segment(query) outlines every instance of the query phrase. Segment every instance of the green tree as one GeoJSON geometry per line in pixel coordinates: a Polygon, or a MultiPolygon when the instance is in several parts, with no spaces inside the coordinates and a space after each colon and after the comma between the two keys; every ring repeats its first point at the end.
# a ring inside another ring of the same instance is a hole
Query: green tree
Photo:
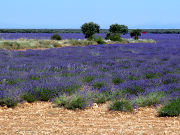
{"type": "Polygon", "coordinates": [[[131,38],[132,37],[134,37],[135,40],[138,40],[140,38],[138,37],[142,35],[141,34],[142,30],[138,29],[134,29],[136,30],[132,30],[130,33],[131,38]]]}
{"type": "Polygon", "coordinates": [[[126,34],[128,33],[128,26],[124,25],[121,25],[121,33],[125,35],[126,34]]]}
{"type": "Polygon", "coordinates": [[[125,25],[116,24],[112,24],[109,29],[109,32],[112,33],[126,34],[128,33],[128,27],[125,25]]]}
{"type": "Polygon", "coordinates": [[[122,29],[121,25],[117,24],[112,24],[109,29],[109,32],[112,33],[119,33],[120,34],[122,30],[122,29]]]}
{"type": "Polygon", "coordinates": [[[109,39],[113,41],[122,41],[121,36],[121,34],[127,34],[128,32],[128,27],[125,25],[116,24],[112,24],[109,29],[109,34],[108,32],[105,38],[105,39],[109,39]]]}
{"type": "Polygon", "coordinates": [[[81,26],[81,30],[82,32],[85,36],[85,38],[92,38],[94,34],[99,33],[100,29],[100,26],[97,24],[93,22],[88,22],[90,23],[86,23],[81,26]]]}

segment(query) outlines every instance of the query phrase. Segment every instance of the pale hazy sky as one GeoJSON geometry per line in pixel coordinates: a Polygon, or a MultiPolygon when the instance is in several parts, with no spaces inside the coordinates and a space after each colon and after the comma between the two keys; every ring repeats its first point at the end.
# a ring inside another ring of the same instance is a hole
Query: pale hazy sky
{"type": "Polygon", "coordinates": [[[109,28],[110,25],[114,23],[124,24],[131,28],[180,28],[180,0],[0,0],[0,28],[79,28],[83,23],[92,21],[99,24],[103,28],[109,28]]]}

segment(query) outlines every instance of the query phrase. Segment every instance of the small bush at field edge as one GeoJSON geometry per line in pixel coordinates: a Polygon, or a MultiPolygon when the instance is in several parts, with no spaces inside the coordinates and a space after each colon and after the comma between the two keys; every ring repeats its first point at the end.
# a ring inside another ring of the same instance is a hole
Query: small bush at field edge
{"type": "Polygon", "coordinates": [[[53,91],[48,89],[42,88],[43,89],[35,88],[35,92],[36,92],[38,96],[38,100],[43,101],[47,101],[54,97],[54,95],[53,91]]]}
{"type": "Polygon", "coordinates": [[[77,108],[82,109],[83,109],[88,106],[88,102],[86,98],[83,96],[77,94],[73,94],[75,95],[69,96],[63,95],[57,98],[53,101],[53,103],[59,106],[63,106],[67,109],[69,109],[76,110],[77,108]]]}
{"type": "Polygon", "coordinates": [[[5,97],[7,98],[0,99],[0,106],[3,106],[12,107],[12,108],[16,106],[18,102],[13,98],[11,98],[5,97]]]}
{"type": "Polygon", "coordinates": [[[95,92],[91,92],[90,91],[89,96],[93,101],[93,102],[98,104],[105,103],[107,100],[107,98],[105,94],[95,92]]]}
{"type": "Polygon", "coordinates": [[[169,117],[178,116],[180,115],[180,97],[178,98],[177,98],[174,100],[166,104],[158,111],[158,114],[160,117],[171,116],[169,117]]]}
{"type": "Polygon", "coordinates": [[[123,99],[119,100],[112,101],[112,102],[109,107],[109,110],[121,111],[126,112],[132,112],[133,111],[133,107],[131,103],[130,102],[130,101],[123,99]]]}
{"type": "Polygon", "coordinates": [[[26,94],[22,96],[23,99],[29,103],[31,103],[35,101],[36,101],[36,99],[35,95],[31,94],[33,93],[27,92],[26,94]]]}
{"type": "Polygon", "coordinates": [[[141,107],[149,106],[157,104],[160,104],[161,97],[162,98],[165,96],[164,93],[160,92],[162,93],[158,92],[154,92],[152,93],[147,94],[149,95],[144,96],[140,96],[135,99],[136,104],[141,107]]]}

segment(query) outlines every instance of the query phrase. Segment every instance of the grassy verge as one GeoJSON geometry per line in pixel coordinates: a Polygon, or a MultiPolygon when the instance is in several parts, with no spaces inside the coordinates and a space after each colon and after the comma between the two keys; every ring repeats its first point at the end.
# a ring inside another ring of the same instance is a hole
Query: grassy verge
{"type": "Polygon", "coordinates": [[[44,48],[42,49],[49,48],[55,48],[69,46],[84,46],[89,45],[106,44],[120,44],[137,43],[153,43],[156,41],[147,39],[142,40],[124,39],[120,42],[119,41],[103,40],[98,39],[96,40],[81,40],[83,39],[77,40],[73,39],[63,40],[58,40],[60,41],[54,40],[45,40],[27,39],[19,39],[17,40],[0,40],[0,49],[13,50],[33,49],[39,49],[44,48]]]}

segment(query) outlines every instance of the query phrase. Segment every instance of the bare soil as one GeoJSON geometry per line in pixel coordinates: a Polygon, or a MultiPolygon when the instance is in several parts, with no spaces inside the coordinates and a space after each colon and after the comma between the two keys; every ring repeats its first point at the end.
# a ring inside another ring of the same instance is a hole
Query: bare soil
{"type": "Polygon", "coordinates": [[[33,103],[26,103],[20,104],[16,107],[12,109],[4,107],[0,107],[0,135],[65,135],[63,134],[70,135],[165,135],[180,135],[180,117],[157,117],[157,108],[149,107],[136,109],[131,113],[120,112],[114,111],[108,111],[108,103],[100,105],[95,105],[84,110],[76,110],[76,111],[64,109],[64,108],[55,107],[49,102],[37,102],[33,103]]]}

